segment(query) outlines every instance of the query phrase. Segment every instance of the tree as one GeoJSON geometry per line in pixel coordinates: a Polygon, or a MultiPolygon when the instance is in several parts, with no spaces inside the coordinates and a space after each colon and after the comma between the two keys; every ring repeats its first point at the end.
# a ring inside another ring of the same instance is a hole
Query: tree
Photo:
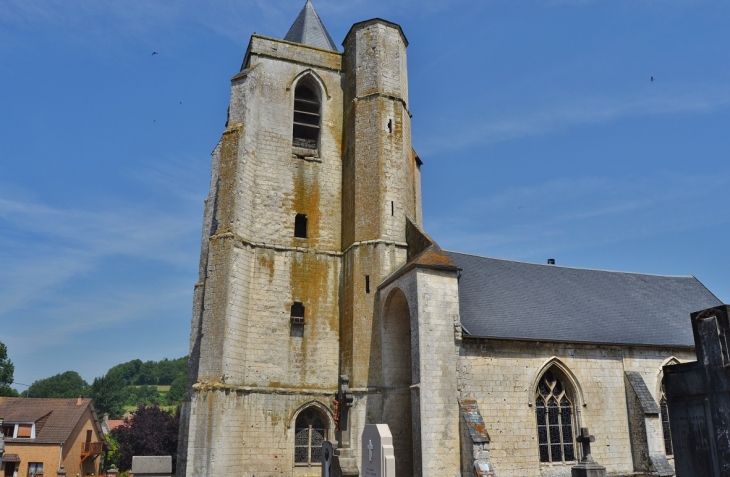
{"type": "Polygon", "coordinates": [[[72,398],[87,395],[88,391],[88,384],[76,371],[66,371],[66,372],[33,382],[26,395],[36,398],[72,398]]]}
{"type": "Polygon", "coordinates": [[[170,389],[167,394],[166,397],[168,405],[176,405],[180,404],[186,393],[187,379],[186,375],[183,373],[179,373],[178,375],[172,382],[170,389]]]}
{"type": "Polygon", "coordinates": [[[118,469],[120,465],[120,460],[121,454],[120,449],[120,445],[113,433],[111,433],[105,436],[110,448],[106,453],[105,464],[106,470],[110,468],[114,464],[118,469]]]}
{"type": "Polygon", "coordinates": [[[156,405],[150,406],[140,405],[132,418],[125,418],[123,424],[111,431],[111,435],[117,442],[119,446],[119,465],[121,471],[130,470],[133,456],[157,456],[172,455],[173,474],[175,473],[180,413],[179,408],[173,416],[156,405]]]}
{"type": "Polygon", "coordinates": [[[131,361],[117,365],[111,368],[107,373],[118,373],[122,375],[128,385],[134,384],[136,382],[139,371],[143,363],[140,359],[136,359],[131,361]]]}
{"type": "Polygon", "coordinates": [[[103,376],[96,378],[90,387],[89,395],[93,400],[96,409],[100,416],[107,412],[111,418],[120,418],[124,412],[123,408],[126,394],[125,389],[126,382],[123,376],[117,372],[110,372],[103,376]]]}
{"type": "Polygon", "coordinates": [[[7,355],[7,346],[0,341],[0,396],[15,397],[18,395],[16,391],[9,386],[14,382],[14,365],[7,355]]]}
{"type": "Polygon", "coordinates": [[[151,405],[160,403],[161,396],[156,386],[144,385],[136,387],[129,386],[126,390],[127,392],[125,398],[125,405],[132,406],[138,406],[142,404],[151,405]]]}
{"type": "Polygon", "coordinates": [[[152,385],[156,385],[158,380],[157,373],[157,363],[153,361],[147,361],[142,364],[140,368],[136,383],[134,384],[143,385],[147,384],[152,385]]]}

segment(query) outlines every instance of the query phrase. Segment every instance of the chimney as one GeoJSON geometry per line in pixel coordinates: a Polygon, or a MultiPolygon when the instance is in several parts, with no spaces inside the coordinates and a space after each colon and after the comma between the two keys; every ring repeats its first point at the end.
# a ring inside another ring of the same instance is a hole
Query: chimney
{"type": "Polygon", "coordinates": [[[555,265],[555,259],[553,258],[549,258],[547,261],[548,264],[551,265],[555,265]]]}
{"type": "Polygon", "coordinates": [[[77,400],[77,405],[81,405],[82,403],[82,396],[79,396],[77,400]]]}

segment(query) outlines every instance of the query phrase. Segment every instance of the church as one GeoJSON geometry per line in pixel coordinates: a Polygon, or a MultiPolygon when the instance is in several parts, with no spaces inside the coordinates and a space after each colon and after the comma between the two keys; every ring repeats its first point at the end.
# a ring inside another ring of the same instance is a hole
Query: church
{"type": "Polygon", "coordinates": [[[407,60],[408,39],[399,25],[377,18],[352,25],[339,51],[309,0],[283,39],[252,35],[240,70],[232,77],[229,112],[223,135],[213,152],[210,191],[204,211],[199,281],[195,284],[190,348],[189,391],[182,408],[177,476],[319,476],[323,442],[335,442],[340,474],[360,476],[361,437],[365,424],[386,423],[392,432],[397,476],[566,477],[582,456],[577,437],[582,427],[595,436],[591,455],[614,476],[673,476],[673,450],[662,386],[662,365],[695,360],[689,313],[722,303],[693,276],[660,276],[528,263],[442,250],[422,227],[421,160],[412,146],[407,60]]]}

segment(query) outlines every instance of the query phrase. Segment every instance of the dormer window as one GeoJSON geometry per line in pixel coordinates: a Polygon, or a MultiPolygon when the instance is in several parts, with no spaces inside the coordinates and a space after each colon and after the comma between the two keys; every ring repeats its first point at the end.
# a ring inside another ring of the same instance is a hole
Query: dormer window
{"type": "Polygon", "coordinates": [[[35,439],[35,423],[3,423],[3,433],[4,437],[8,438],[27,439],[35,439]]]}
{"type": "Polygon", "coordinates": [[[293,146],[312,150],[318,149],[319,145],[320,129],[321,101],[317,92],[318,88],[313,83],[312,78],[303,78],[296,86],[294,98],[293,141],[293,146]]]}

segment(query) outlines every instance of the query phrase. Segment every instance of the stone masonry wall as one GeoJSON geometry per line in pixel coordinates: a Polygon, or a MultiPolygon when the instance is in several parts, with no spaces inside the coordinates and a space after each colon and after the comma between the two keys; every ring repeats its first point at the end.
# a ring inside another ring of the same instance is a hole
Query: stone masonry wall
{"type": "Polygon", "coordinates": [[[191,401],[184,411],[190,418],[180,428],[187,431],[182,447],[188,450],[187,476],[301,474],[293,465],[293,417],[300,406],[315,399],[328,408],[337,387],[338,372],[341,235],[342,92],[339,53],[253,36],[245,62],[246,68],[233,78],[227,130],[214,152],[210,197],[206,203],[201,260],[201,280],[196,286],[191,343],[191,401]],[[318,150],[303,155],[292,144],[294,92],[297,82],[306,76],[309,83],[317,86],[321,100],[321,136],[318,150]],[[290,321],[291,307],[296,300],[305,306],[305,325],[294,328],[290,321]],[[294,238],[294,218],[299,212],[308,215],[307,238],[294,238]],[[282,463],[272,462],[272,449],[285,449],[274,457],[282,463]]]}
{"type": "MultiPolygon", "coordinates": [[[[420,268],[415,268],[379,291],[383,300],[390,300],[393,293],[404,293],[409,309],[412,372],[411,399],[411,416],[390,414],[392,420],[412,418],[413,476],[458,476],[460,472],[459,410],[457,398],[457,343],[454,324],[458,322],[458,283],[454,272],[420,268]]],[[[392,422],[394,427],[402,427],[399,422],[392,422]]],[[[368,409],[376,409],[372,401],[368,409]]],[[[383,317],[386,323],[393,317],[383,317]]],[[[387,333],[389,329],[383,328],[382,332],[387,333]]],[[[383,367],[387,367],[388,363],[383,362],[383,367]]]]}
{"type": "Polygon", "coordinates": [[[462,397],[477,400],[488,431],[492,437],[490,454],[497,473],[502,477],[570,476],[570,464],[541,464],[539,460],[535,409],[533,405],[535,384],[545,365],[553,358],[558,358],[575,378],[579,387],[575,404],[576,427],[587,427],[597,439],[592,448],[594,458],[608,469],[609,473],[615,475],[633,475],[633,468],[624,377],[624,371],[640,371],[650,391],[654,392],[662,363],[673,355],[682,361],[693,359],[693,351],[685,349],[639,348],[569,344],[524,342],[497,340],[475,340],[466,338],[460,352],[461,371],[459,384],[462,397]]]}

